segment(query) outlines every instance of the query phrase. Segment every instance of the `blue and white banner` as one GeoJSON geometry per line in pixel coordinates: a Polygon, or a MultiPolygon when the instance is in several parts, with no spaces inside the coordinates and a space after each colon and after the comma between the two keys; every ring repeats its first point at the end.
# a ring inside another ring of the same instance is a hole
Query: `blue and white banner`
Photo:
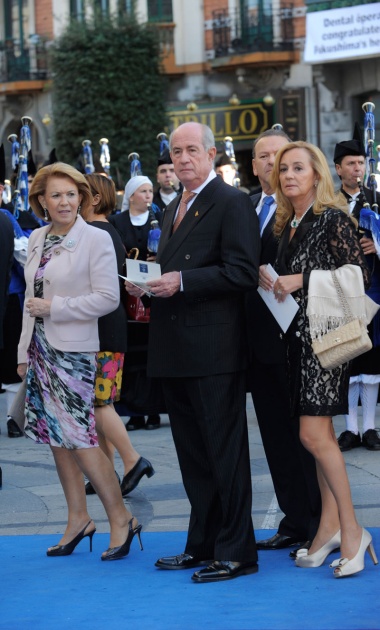
{"type": "Polygon", "coordinates": [[[338,9],[307,13],[306,18],[306,40],[304,54],[304,63],[313,63],[332,62],[347,59],[356,59],[362,57],[371,57],[380,55],[380,2],[366,4],[338,9]]]}

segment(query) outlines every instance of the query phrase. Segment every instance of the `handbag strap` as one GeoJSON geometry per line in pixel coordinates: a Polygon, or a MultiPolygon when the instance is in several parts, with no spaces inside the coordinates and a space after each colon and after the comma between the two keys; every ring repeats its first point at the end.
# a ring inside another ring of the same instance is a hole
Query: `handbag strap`
{"type": "Polygon", "coordinates": [[[351,321],[355,319],[353,315],[344,293],[338,279],[336,275],[336,270],[331,270],[333,280],[337,293],[339,299],[347,322],[351,321]]]}
{"type": "Polygon", "coordinates": [[[139,249],[136,247],[132,247],[127,254],[127,257],[131,259],[137,260],[139,255],[139,249]]]}

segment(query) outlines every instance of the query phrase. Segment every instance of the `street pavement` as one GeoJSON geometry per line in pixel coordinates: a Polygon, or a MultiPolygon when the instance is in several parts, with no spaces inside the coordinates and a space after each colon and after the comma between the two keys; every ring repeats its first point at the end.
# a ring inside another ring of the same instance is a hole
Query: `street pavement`
{"type": "MultiPolygon", "coordinates": [[[[0,396],[0,462],[3,480],[0,492],[0,535],[62,534],[66,524],[66,504],[49,447],[35,444],[32,440],[23,437],[10,439],[7,434],[6,419],[6,393],[0,396]]],[[[157,532],[186,531],[189,517],[189,505],[182,483],[167,415],[162,415],[161,429],[152,431],[140,430],[129,434],[137,451],[152,462],[156,474],[150,479],[143,477],[138,487],[124,500],[130,510],[143,525],[144,530],[157,532]]],[[[364,527],[380,527],[380,451],[372,452],[360,447],[344,454],[351,484],[353,499],[359,521],[364,527]]],[[[282,516],[276,501],[251,398],[247,396],[247,409],[253,491],[252,518],[255,529],[276,529],[282,516]]],[[[99,532],[109,532],[108,524],[104,510],[98,496],[88,496],[89,511],[99,532]]],[[[344,417],[340,416],[333,420],[337,435],[345,429],[344,417]]],[[[117,471],[122,474],[122,465],[117,454],[115,465],[117,471]]],[[[376,426],[380,427],[380,409],[378,405],[376,426]]]]}

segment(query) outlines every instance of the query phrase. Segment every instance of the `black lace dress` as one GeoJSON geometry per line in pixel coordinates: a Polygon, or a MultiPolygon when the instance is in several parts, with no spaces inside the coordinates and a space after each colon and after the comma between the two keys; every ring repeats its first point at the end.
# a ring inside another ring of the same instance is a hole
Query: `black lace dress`
{"type": "Polygon", "coordinates": [[[362,268],[365,287],[369,286],[370,276],[366,261],[357,237],[355,225],[347,215],[340,210],[328,209],[320,215],[314,215],[311,208],[290,240],[290,223],[286,226],[281,236],[275,270],[281,275],[304,273],[304,288],[295,292],[293,296],[299,304],[299,310],[286,334],[292,415],[329,416],[348,413],[348,389],[350,370],[349,363],[331,370],[324,370],[312,350],[308,316],[306,315],[308,282],[311,270],[326,270],[338,268],[345,264],[356,264],[362,268]]]}

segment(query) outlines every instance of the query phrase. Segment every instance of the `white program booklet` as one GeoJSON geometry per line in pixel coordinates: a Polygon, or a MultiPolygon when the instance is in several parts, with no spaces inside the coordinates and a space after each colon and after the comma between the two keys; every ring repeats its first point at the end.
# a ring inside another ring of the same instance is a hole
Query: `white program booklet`
{"type": "Polygon", "coordinates": [[[160,264],[153,262],[149,262],[141,260],[128,259],[126,260],[127,276],[119,276],[132,284],[144,290],[148,295],[152,295],[146,283],[151,280],[157,279],[161,277],[161,269],[160,264]]]}
{"type": "MultiPolygon", "coordinates": [[[[288,294],[283,302],[278,302],[274,295],[274,291],[267,291],[260,287],[257,288],[258,292],[284,332],[286,332],[296,313],[299,307],[292,295],[288,294]]],[[[277,280],[278,275],[271,265],[269,263],[266,267],[267,272],[270,274],[273,280],[277,280]]]]}

